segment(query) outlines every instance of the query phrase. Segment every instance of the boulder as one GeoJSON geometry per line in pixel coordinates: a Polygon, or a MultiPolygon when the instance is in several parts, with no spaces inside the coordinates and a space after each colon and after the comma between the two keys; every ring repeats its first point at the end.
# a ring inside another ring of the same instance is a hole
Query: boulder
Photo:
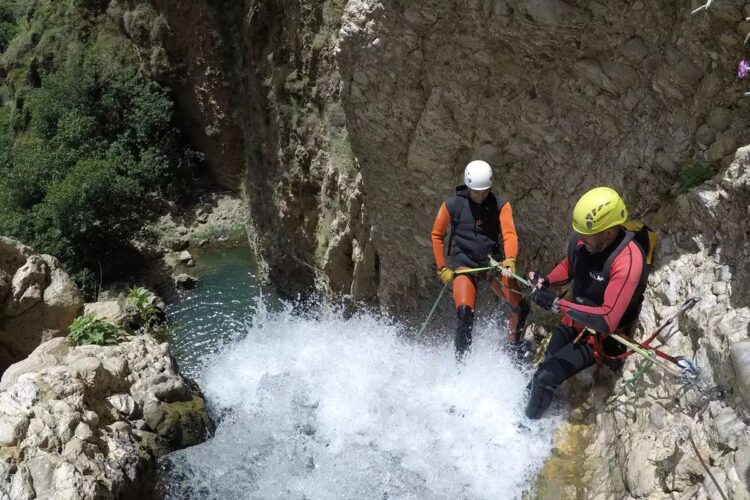
{"type": "Polygon", "coordinates": [[[78,288],[60,267],[56,259],[48,255],[35,254],[30,248],[7,238],[0,237],[0,322],[3,326],[0,332],[0,374],[11,364],[24,359],[42,343],[52,338],[66,336],[70,323],[81,312],[83,305],[83,298],[78,288]]]}
{"type": "Polygon", "coordinates": [[[114,346],[68,346],[63,339],[54,339],[38,347],[27,360],[8,369],[0,384],[0,462],[3,453],[12,455],[15,468],[5,469],[0,465],[0,498],[77,498],[85,500],[103,498],[126,498],[123,492],[138,491],[154,471],[155,460],[159,455],[201,442],[209,433],[210,423],[201,394],[178,373],[167,344],[160,344],[149,335],[140,335],[114,346]]]}

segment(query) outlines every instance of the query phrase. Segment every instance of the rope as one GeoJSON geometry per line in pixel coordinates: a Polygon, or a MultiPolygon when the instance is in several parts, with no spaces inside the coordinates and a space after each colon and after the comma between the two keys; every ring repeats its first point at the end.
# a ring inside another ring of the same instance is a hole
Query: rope
{"type": "Polygon", "coordinates": [[[727,500],[727,497],[720,486],[718,482],[703,459],[699,452],[692,435],[692,430],[689,430],[688,437],[692,447],[696,454],[701,464],[713,482],[715,486],[720,494],[723,500],[727,500]]]}
{"type": "MultiPolygon", "coordinates": [[[[641,348],[650,350],[656,353],[656,355],[673,363],[678,364],[680,357],[673,357],[649,345],[657,336],[681,314],[694,306],[701,299],[696,296],[685,301],[679,310],[677,311],[653,331],[651,335],[642,342],[636,342],[641,348]]],[[[633,354],[633,350],[621,354],[607,357],[611,359],[623,359],[633,354]]]]}
{"type": "Polygon", "coordinates": [[[488,271],[492,270],[497,268],[494,266],[486,266],[488,267],[484,267],[465,269],[454,271],[454,274],[458,275],[465,274],[469,274],[488,271]]]}
{"type": "Polygon", "coordinates": [[[419,331],[417,335],[421,336],[430,320],[434,313],[444,293],[448,286],[448,283],[446,283],[441,290],[427,317],[425,321],[419,331]]]}
{"type": "MultiPolygon", "coordinates": [[[[647,360],[663,369],[665,371],[676,377],[681,378],[685,375],[683,371],[665,363],[657,358],[661,357],[657,351],[645,349],[625,339],[619,335],[614,333],[609,335],[610,337],[643,357],[647,360]]],[[[670,361],[675,358],[667,359],[670,361]]]]}

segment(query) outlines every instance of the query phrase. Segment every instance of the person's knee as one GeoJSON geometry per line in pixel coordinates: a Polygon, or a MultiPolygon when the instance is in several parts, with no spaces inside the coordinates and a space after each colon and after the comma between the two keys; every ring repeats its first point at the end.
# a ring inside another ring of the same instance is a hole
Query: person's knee
{"type": "Polygon", "coordinates": [[[534,383],[554,390],[560,383],[558,371],[551,367],[549,363],[543,363],[536,372],[533,377],[534,383]]]}

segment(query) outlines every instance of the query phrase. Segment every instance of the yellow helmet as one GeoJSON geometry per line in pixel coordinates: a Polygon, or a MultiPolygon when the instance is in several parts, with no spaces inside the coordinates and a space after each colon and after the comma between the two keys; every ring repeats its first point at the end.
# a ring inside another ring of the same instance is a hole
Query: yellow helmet
{"type": "Polygon", "coordinates": [[[572,226],[577,233],[585,235],[595,234],[626,222],[628,215],[627,209],[619,194],[611,188],[605,187],[597,187],[584,194],[579,200],[574,208],[572,226]]]}

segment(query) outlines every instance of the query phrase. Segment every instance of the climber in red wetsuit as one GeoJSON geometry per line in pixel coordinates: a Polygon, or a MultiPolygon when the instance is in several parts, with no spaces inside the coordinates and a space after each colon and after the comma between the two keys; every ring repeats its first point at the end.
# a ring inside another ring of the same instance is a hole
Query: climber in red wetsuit
{"type": "Polygon", "coordinates": [[[534,375],[526,413],[529,418],[540,418],[551,402],[553,392],[562,382],[595,363],[598,357],[615,369],[622,363],[615,357],[624,351],[618,343],[605,335],[615,332],[630,336],[638,320],[648,275],[646,251],[637,234],[622,227],[627,222],[627,209],[619,194],[610,188],[600,187],[587,192],[576,205],[573,216],[574,233],[569,243],[567,256],[546,276],[536,272],[529,273],[530,281],[536,286],[531,299],[540,306],[563,314],[563,321],[555,328],[543,361],[534,375]],[[553,288],[572,281],[572,300],[559,299],[553,288]],[[582,329],[587,327],[598,333],[576,343],[582,329]]]}

